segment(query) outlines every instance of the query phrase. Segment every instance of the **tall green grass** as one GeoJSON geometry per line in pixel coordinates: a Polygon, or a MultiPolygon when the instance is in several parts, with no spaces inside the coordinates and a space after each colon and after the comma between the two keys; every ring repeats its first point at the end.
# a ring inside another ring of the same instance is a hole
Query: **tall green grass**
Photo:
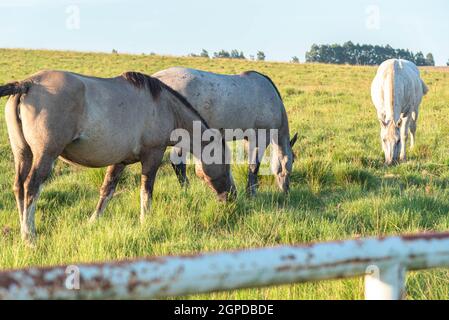
{"type": "MultiPolygon", "coordinates": [[[[293,171],[290,196],[279,194],[272,176],[262,176],[259,195],[253,200],[248,200],[244,194],[247,170],[245,166],[234,166],[233,170],[240,194],[236,202],[229,204],[218,203],[208,188],[194,177],[193,168],[188,168],[192,184],[189,190],[180,189],[167,159],[158,174],[151,217],[144,225],[139,225],[139,165],[130,166],[119,185],[116,197],[110,202],[104,217],[95,226],[86,223],[95,206],[105,170],[77,168],[58,162],[50,180],[46,185],[38,203],[37,222],[39,237],[37,248],[32,250],[21,243],[18,216],[11,187],[13,178],[13,161],[8,142],[3,110],[0,114],[0,269],[122,259],[135,257],[245,248],[426,231],[445,231],[449,229],[449,72],[437,69],[425,69],[422,76],[431,88],[422,105],[416,149],[409,151],[409,162],[396,167],[385,168],[380,148],[378,123],[370,98],[370,84],[376,68],[326,65],[309,65],[135,55],[117,55],[48,51],[0,50],[0,83],[22,79],[42,69],[60,69],[98,76],[115,76],[127,70],[141,71],[149,74],[176,65],[223,73],[239,73],[246,70],[257,70],[270,76],[283,94],[292,132],[299,132],[300,138],[294,150],[298,157],[293,171]]],[[[361,299],[363,292],[363,279],[349,279],[196,296],[193,298],[279,299],[361,299]]],[[[449,272],[444,270],[410,273],[407,278],[408,299],[449,299],[449,272]]]]}

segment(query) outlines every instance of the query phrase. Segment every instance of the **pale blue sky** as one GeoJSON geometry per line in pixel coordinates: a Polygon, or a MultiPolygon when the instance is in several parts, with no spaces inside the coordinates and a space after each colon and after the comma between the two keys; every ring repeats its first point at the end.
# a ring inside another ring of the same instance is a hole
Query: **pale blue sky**
{"type": "Polygon", "coordinates": [[[124,1],[112,0],[0,0],[1,17],[0,22],[0,47],[19,48],[66,49],[82,51],[101,51],[110,52],[114,48],[120,52],[137,53],[147,53],[154,52],[162,54],[182,55],[207,49],[210,53],[223,49],[230,50],[235,48],[244,51],[247,57],[261,49],[265,52],[268,60],[287,61],[296,54],[303,62],[305,53],[313,43],[342,43],[346,41],[374,44],[389,44],[396,48],[407,48],[415,51],[432,52],[438,65],[445,65],[449,58],[449,0],[414,0],[347,0],[343,1],[319,0],[279,0],[275,1],[231,0],[222,1],[204,0],[161,0],[157,1],[131,0],[124,1]],[[79,30],[73,22],[73,11],[70,5],[76,5],[79,10],[79,30]],[[375,28],[366,27],[373,20],[375,28]],[[377,7],[380,19],[376,19],[377,7]]]}

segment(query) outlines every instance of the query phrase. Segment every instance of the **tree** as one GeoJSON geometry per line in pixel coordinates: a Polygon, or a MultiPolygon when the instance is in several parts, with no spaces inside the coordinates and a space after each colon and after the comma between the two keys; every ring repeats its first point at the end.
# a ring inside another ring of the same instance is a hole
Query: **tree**
{"type": "Polygon", "coordinates": [[[214,54],[214,58],[230,58],[230,53],[224,50],[220,50],[222,51],[216,52],[214,54]]]}
{"type": "Polygon", "coordinates": [[[426,64],[426,60],[423,53],[421,51],[417,53],[416,54],[414,58],[415,61],[414,61],[417,66],[425,66],[426,64]]]}
{"type": "Polygon", "coordinates": [[[321,62],[319,53],[322,47],[316,44],[313,44],[310,51],[306,52],[306,62],[321,62]]]}
{"type": "Polygon", "coordinates": [[[240,51],[240,52],[237,50],[232,50],[230,54],[230,58],[233,59],[245,59],[244,53],[240,51]]]}
{"type": "Polygon", "coordinates": [[[434,65],[435,64],[432,53],[429,53],[425,58],[422,52],[419,52],[415,54],[409,50],[401,49],[395,49],[388,45],[384,46],[361,44],[354,44],[349,41],[341,45],[336,44],[328,45],[321,45],[313,44],[310,51],[306,52],[306,62],[311,63],[327,63],[340,64],[363,65],[379,65],[384,61],[393,58],[399,58],[408,60],[413,62],[419,66],[430,65],[434,65]]]}
{"type": "Polygon", "coordinates": [[[266,57],[264,52],[262,51],[258,51],[257,54],[257,60],[260,61],[265,61],[266,57]]]}
{"type": "Polygon", "coordinates": [[[239,59],[246,59],[244,53],[235,49],[230,52],[223,50],[214,53],[214,58],[222,58],[239,59]]]}
{"type": "Polygon", "coordinates": [[[435,63],[434,58],[432,53],[428,53],[426,56],[426,65],[431,66],[435,66],[435,63]]]}
{"type": "Polygon", "coordinates": [[[350,64],[357,64],[357,58],[354,44],[350,41],[347,42],[343,44],[343,48],[345,55],[345,63],[350,64]]]}
{"type": "Polygon", "coordinates": [[[449,60],[448,58],[447,65],[448,67],[449,65],[449,60]]]}
{"type": "Polygon", "coordinates": [[[294,63],[300,63],[299,58],[296,56],[292,57],[292,58],[291,62],[294,63]]]}
{"type": "Polygon", "coordinates": [[[202,50],[202,51],[200,55],[201,57],[205,58],[209,58],[209,54],[207,50],[203,49],[202,50]]]}

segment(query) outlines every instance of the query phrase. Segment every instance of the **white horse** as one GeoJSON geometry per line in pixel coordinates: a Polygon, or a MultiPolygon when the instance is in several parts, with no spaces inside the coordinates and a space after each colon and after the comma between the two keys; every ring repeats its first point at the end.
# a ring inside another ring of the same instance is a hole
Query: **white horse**
{"type": "MultiPolygon", "coordinates": [[[[273,147],[273,154],[271,162],[271,168],[280,189],[285,192],[289,192],[289,177],[292,170],[294,158],[292,148],[297,140],[297,135],[290,141],[290,135],[287,114],[280,93],[270,78],[255,71],[246,72],[239,75],[224,75],[186,68],[176,67],[161,71],[152,75],[185,97],[212,128],[221,130],[228,129],[241,130],[245,132],[249,129],[253,129],[256,134],[256,141],[248,143],[248,137],[225,137],[228,141],[233,140],[245,139],[249,158],[249,172],[247,188],[248,195],[255,195],[257,186],[257,175],[259,170],[261,159],[267,146],[271,143],[273,147]],[[277,130],[277,139],[271,139],[265,136],[262,140],[259,134],[263,128],[267,132],[273,129],[277,130]]],[[[181,184],[187,183],[185,168],[185,161],[179,165],[173,165],[181,184]]],[[[172,152],[185,158],[185,153],[179,148],[173,148],[172,152]]]]}
{"type": "Polygon", "coordinates": [[[385,160],[387,165],[406,160],[406,144],[409,131],[411,135],[411,146],[414,147],[416,136],[416,124],[419,112],[419,105],[421,104],[423,96],[427,94],[428,88],[420,77],[420,73],[417,67],[410,61],[398,59],[390,59],[381,64],[373,81],[371,90],[373,102],[377,110],[377,114],[381,127],[381,134],[382,148],[385,154],[385,160]]]}

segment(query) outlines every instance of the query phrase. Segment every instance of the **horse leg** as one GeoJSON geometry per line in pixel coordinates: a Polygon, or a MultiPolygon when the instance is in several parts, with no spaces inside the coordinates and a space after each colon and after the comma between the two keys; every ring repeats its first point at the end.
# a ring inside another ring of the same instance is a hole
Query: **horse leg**
{"type": "Polygon", "coordinates": [[[36,236],[35,227],[35,210],[37,201],[39,197],[42,186],[50,174],[53,164],[57,157],[46,154],[33,154],[33,162],[29,173],[24,183],[24,206],[21,229],[22,239],[30,242],[34,241],[36,236]]]}
{"type": "Polygon", "coordinates": [[[151,208],[151,204],[154,184],[158,168],[160,167],[165,150],[165,148],[156,148],[148,150],[141,156],[142,171],[141,180],[141,210],[140,219],[141,223],[143,223],[147,214],[151,208]]]}
{"type": "Polygon", "coordinates": [[[250,142],[245,140],[246,147],[249,161],[248,174],[248,180],[246,190],[248,196],[253,197],[255,196],[258,188],[258,175],[263,155],[266,149],[267,145],[262,143],[257,139],[255,146],[250,142]]]}
{"type": "Polygon", "coordinates": [[[172,166],[175,172],[181,187],[188,187],[189,185],[189,181],[187,177],[186,170],[186,166],[187,152],[177,147],[173,147],[171,153],[171,159],[177,159],[182,161],[178,164],[174,164],[176,163],[172,162],[172,166]]]}
{"type": "Polygon", "coordinates": [[[408,137],[409,126],[410,122],[412,122],[414,121],[408,118],[402,118],[403,122],[401,127],[400,130],[401,147],[400,156],[400,160],[401,162],[405,162],[407,158],[406,155],[406,148],[408,137]]]}
{"type": "Polygon", "coordinates": [[[32,163],[32,154],[30,149],[27,146],[25,149],[18,152],[14,152],[15,171],[15,175],[13,189],[15,195],[18,211],[19,213],[20,225],[21,227],[23,223],[24,201],[24,183],[29,173],[32,163]]]}
{"type": "Polygon", "coordinates": [[[96,221],[103,213],[109,201],[113,196],[118,182],[122,173],[125,168],[125,164],[117,164],[108,167],[103,183],[100,190],[100,198],[97,204],[95,211],[92,215],[89,220],[91,223],[96,221]]]}
{"type": "Polygon", "coordinates": [[[249,197],[254,197],[256,194],[257,189],[258,185],[258,173],[260,166],[260,162],[257,155],[259,151],[259,147],[249,147],[249,143],[247,143],[247,150],[249,163],[248,170],[248,179],[246,188],[246,192],[249,197]]]}
{"type": "Polygon", "coordinates": [[[410,140],[411,148],[414,148],[416,141],[417,120],[417,115],[415,113],[415,116],[412,115],[412,119],[410,121],[410,140]]]}
{"type": "Polygon", "coordinates": [[[21,229],[23,223],[24,201],[24,183],[29,173],[33,159],[33,155],[29,146],[24,137],[21,124],[19,118],[19,113],[20,95],[15,96],[10,98],[7,103],[5,109],[5,118],[7,125],[7,129],[12,151],[14,157],[15,173],[13,189],[19,214],[19,218],[21,229]]]}

